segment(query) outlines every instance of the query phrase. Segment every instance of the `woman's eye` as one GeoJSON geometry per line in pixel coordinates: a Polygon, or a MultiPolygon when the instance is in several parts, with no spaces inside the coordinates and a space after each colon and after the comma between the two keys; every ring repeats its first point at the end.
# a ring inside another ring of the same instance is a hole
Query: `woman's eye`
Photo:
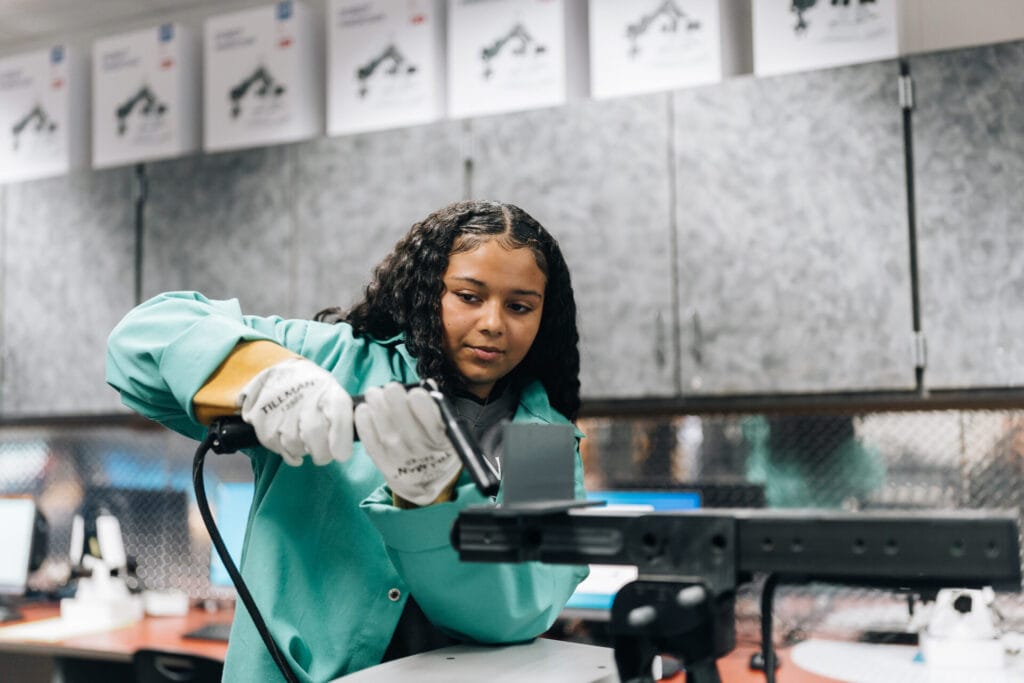
{"type": "Polygon", "coordinates": [[[465,302],[470,303],[474,302],[478,300],[475,294],[470,293],[460,292],[455,293],[458,298],[465,302]]]}
{"type": "Polygon", "coordinates": [[[528,313],[533,310],[532,307],[522,304],[514,303],[509,305],[510,310],[516,313],[528,313]]]}

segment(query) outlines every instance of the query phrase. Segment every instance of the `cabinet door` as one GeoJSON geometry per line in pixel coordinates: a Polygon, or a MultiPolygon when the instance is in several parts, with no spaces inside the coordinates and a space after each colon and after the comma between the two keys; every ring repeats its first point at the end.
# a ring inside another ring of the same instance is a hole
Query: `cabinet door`
{"type": "Polygon", "coordinates": [[[132,179],[129,170],[116,170],[76,173],[58,178],[7,185],[3,221],[3,311],[2,336],[3,354],[2,413],[5,417],[86,414],[120,410],[120,401],[116,392],[104,383],[106,338],[124,313],[134,304],[134,234],[132,204],[132,179]]]}
{"type": "Polygon", "coordinates": [[[676,373],[672,327],[671,224],[668,142],[669,138],[667,95],[580,102],[563,107],[472,120],[474,163],[470,182],[473,196],[517,204],[538,220],[558,239],[570,268],[578,310],[581,356],[581,389],[583,398],[665,396],[676,393],[676,373]]]}
{"type": "Polygon", "coordinates": [[[926,385],[936,388],[1024,386],[1024,156],[1024,43],[1018,42],[909,58],[914,87],[913,142],[922,325],[927,341],[926,385]]]}
{"type": "Polygon", "coordinates": [[[148,167],[149,199],[146,206],[143,260],[143,298],[165,291],[197,290],[214,299],[238,298],[244,312],[254,314],[283,314],[289,302],[292,232],[290,179],[291,147],[280,146],[209,155],[203,154],[153,164],[148,167]]]}
{"type": "Polygon", "coordinates": [[[710,87],[675,92],[675,144],[682,383],[684,393],[701,394],[852,391],[912,388],[915,380],[911,356],[912,322],[903,140],[895,61],[771,78],[740,78],[710,87]]]}
{"type": "Polygon", "coordinates": [[[293,200],[297,222],[295,315],[308,318],[328,306],[349,307],[360,299],[374,267],[410,227],[436,209],[462,198],[462,124],[446,122],[436,124],[362,135],[316,140],[297,147],[293,200]]]}

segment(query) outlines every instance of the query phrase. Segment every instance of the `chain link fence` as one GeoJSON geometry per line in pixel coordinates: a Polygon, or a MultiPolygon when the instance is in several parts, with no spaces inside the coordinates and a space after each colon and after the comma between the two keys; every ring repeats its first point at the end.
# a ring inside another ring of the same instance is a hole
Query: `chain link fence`
{"type": "MultiPolygon", "coordinates": [[[[943,510],[977,508],[1012,508],[1020,513],[1024,486],[1024,411],[934,411],[808,415],[738,414],[683,415],[645,418],[584,418],[579,425],[587,435],[582,446],[588,489],[699,487],[708,506],[822,507],[851,510],[943,510]]],[[[165,429],[132,423],[126,426],[74,427],[0,427],[0,494],[32,494],[50,526],[48,555],[43,567],[32,575],[32,588],[53,591],[68,582],[71,519],[76,513],[106,507],[120,518],[127,552],[136,560],[139,580],[149,589],[179,588],[197,599],[230,597],[231,589],[210,583],[210,544],[192,493],[191,468],[196,444],[165,429]]],[[[782,643],[809,633],[844,633],[906,622],[907,597],[874,590],[813,586],[780,588],[776,604],[776,633],[782,643]]],[[[207,490],[212,493],[220,482],[251,481],[251,469],[245,455],[211,456],[207,461],[207,490]]],[[[756,641],[759,584],[745,585],[738,600],[738,636],[756,641]]],[[[1024,599],[1017,595],[1000,595],[996,604],[1013,628],[1024,620],[1024,599]]]]}
{"type": "MultiPolygon", "coordinates": [[[[851,510],[898,510],[1013,509],[1020,519],[1024,492],[1024,410],[945,410],[814,415],[732,414],[687,415],[638,419],[588,418],[579,425],[588,436],[582,445],[588,490],[627,488],[692,488],[715,495],[704,505],[721,507],[824,508],[851,510]],[[750,492],[750,486],[762,489],[763,499],[750,492]]],[[[853,639],[866,630],[899,634],[913,621],[914,602],[906,596],[880,590],[814,584],[809,586],[780,586],[775,602],[775,635],[782,644],[797,642],[811,633],[853,639]]],[[[741,641],[760,642],[758,597],[763,576],[742,588],[737,602],[737,636],[741,641]]],[[[1024,629],[1024,596],[998,595],[995,606],[1007,629],[1024,629]]]]}
{"type": "MultiPolygon", "coordinates": [[[[194,598],[230,598],[234,590],[209,583],[211,545],[196,506],[191,477],[193,455],[197,444],[172,432],[155,426],[62,427],[0,427],[0,495],[32,494],[48,524],[48,554],[41,568],[30,576],[30,588],[44,593],[57,592],[67,583],[71,570],[69,561],[72,518],[78,513],[88,518],[107,510],[119,519],[126,553],[134,563],[140,587],[156,590],[178,588],[194,598]]],[[[213,491],[219,481],[252,481],[246,456],[207,457],[207,491],[213,491]]]]}

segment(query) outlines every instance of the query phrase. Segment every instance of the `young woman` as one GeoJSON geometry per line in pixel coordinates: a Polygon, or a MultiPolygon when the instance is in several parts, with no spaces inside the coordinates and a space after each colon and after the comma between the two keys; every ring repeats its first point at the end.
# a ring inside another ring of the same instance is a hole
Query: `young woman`
{"type": "MultiPolygon", "coordinates": [[[[534,563],[513,565],[460,563],[448,540],[451,525],[462,507],[486,503],[464,472],[444,433],[436,407],[422,390],[406,391],[400,384],[435,378],[493,459],[500,459],[501,422],[569,423],[576,418],[579,401],[576,313],[569,273],[557,243],[543,227],[517,206],[470,200],[444,207],[413,227],[376,269],[363,301],[349,311],[325,309],[312,321],[244,316],[235,301],[212,301],[196,293],[165,293],[137,307],[111,332],[106,377],[129,407],[190,437],[201,439],[210,419],[239,412],[254,427],[262,447],[249,451],[256,486],[241,561],[242,572],[280,649],[301,680],[324,681],[386,660],[462,641],[498,643],[531,640],[549,627],[587,569],[534,563]],[[351,396],[366,397],[353,416],[351,396]],[[354,425],[362,440],[353,445],[354,425]]],[[[248,614],[239,608],[232,627],[224,680],[275,680],[280,677],[248,614]]],[[[576,495],[583,496],[581,463],[576,453],[576,495]]]]}

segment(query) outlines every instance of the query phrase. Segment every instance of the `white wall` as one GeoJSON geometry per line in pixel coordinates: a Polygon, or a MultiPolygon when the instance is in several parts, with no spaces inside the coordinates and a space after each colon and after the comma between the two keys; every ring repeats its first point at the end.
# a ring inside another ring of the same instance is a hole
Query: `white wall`
{"type": "MultiPolygon", "coordinates": [[[[900,5],[901,44],[905,54],[918,53],[1005,41],[1024,39],[1024,0],[896,0],[900,5]]],[[[83,29],[53,33],[30,40],[5,40],[5,34],[0,30],[0,57],[49,46],[56,42],[67,41],[82,48],[87,54],[95,38],[157,25],[163,21],[174,20],[193,27],[200,35],[204,17],[270,3],[274,0],[220,0],[215,3],[186,3],[179,11],[132,12],[124,22],[108,21],[101,28],[94,25],[83,29]]],[[[790,2],[790,0],[723,0],[723,15],[742,22],[749,32],[750,15],[749,6],[751,2],[790,2]]],[[[326,0],[301,0],[314,12],[323,13],[326,0]]],[[[740,49],[739,64],[749,64],[750,57],[748,44],[746,53],[740,49]]],[[[97,4],[117,5],[111,0],[101,0],[97,4]]],[[[737,70],[741,73],[751,71],[748,66],[737,70]]],[[[33,0],[27,0],[21,4],[28,8],[33,0]]]]}
{"type": "Polygon", "coordinates": [[[1014,40],[1024,39],[1024,0],[902,0],[900,10],[902,52],[910,54],[1014,40]]]}

